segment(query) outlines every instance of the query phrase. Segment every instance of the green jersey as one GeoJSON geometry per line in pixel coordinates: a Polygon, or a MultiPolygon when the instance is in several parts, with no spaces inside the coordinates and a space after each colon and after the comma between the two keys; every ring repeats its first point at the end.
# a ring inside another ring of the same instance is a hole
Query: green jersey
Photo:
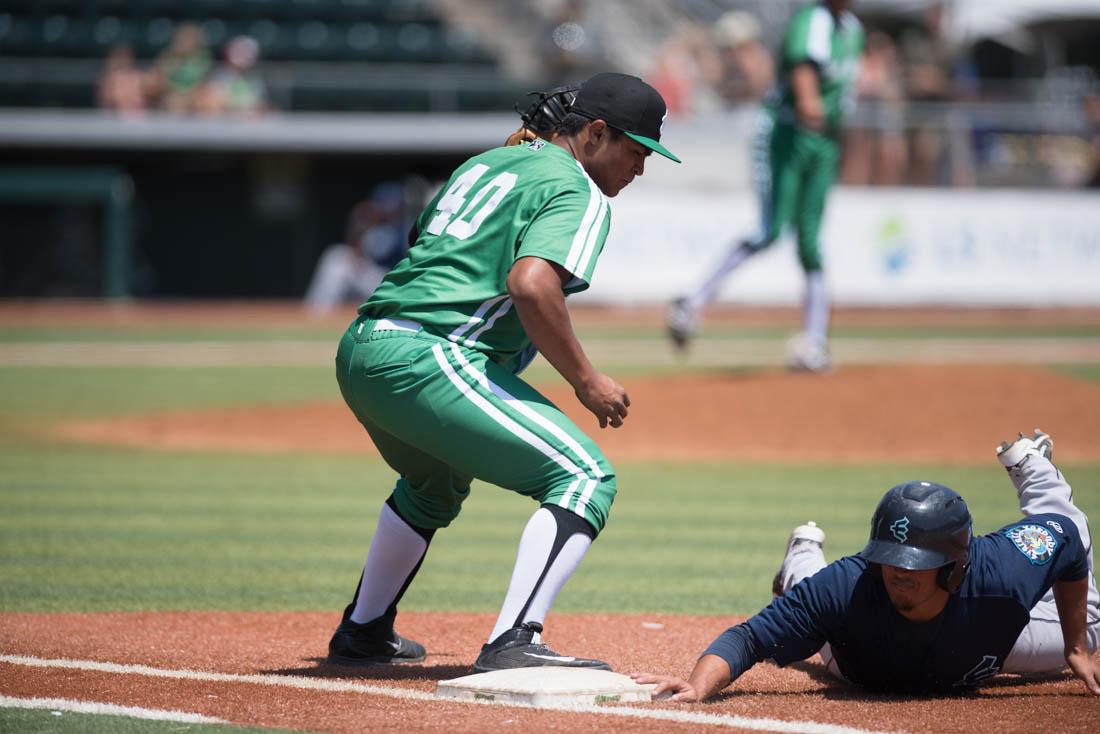
{"type": "Polygon", "coordinates": [[[768,103],[778,121],[794,124],[796,120],[793,90],[790,84],[790,74],[793,68],[802,63],[811,63],[817,68],[820,81],[820,92],[826,116],[826,133],[833,137],[840,131],[846,109],[851,103],[860,56],[864,47],[864,34],[861,24],[851,12],[843,11],[838,18],[823,4],[813,3],[797,11],[789,24],[779,52],[778,64],[779,72],[777,85],[768,103]]]}
{"type": "Polygon", "coordinates": [[[359,312],[374,316],[415,320],[426,330],[461,345],[488,353],[498,364],[515,360],[530,344],[505,288],[507,278],[515,260],[531,255],[558,264],[574,276],[564,288],[565,294],[587,289],[610,226],[609,202],[569,151],[539,139],[530,144],[493,149],[464,162],[425,209],[416,223],[419,236],[406,257],[388,274],[359,312]]]}

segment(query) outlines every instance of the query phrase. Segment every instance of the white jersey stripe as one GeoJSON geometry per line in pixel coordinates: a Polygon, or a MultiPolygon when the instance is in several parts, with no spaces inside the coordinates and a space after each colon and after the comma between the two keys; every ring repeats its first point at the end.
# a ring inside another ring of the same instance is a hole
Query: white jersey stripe
{"type": "Polygon", "coordinates": [[[774,122],[771,116],[761,111],[759,118],[758,127],[752,142],[753,178],[758,199],[760,222],[758,233],[753,241],[757,246],[767,243],[767,239],[774,202],[772,192],[772,180],[769,151],[771,134],[774,127],[774,122]]]}
{"type": "MultiPolygon", "coordinates": [[[[564,264],[567,271],[576,274],[576,265],[583,253],[590,229],[600,208],[604,202],[603,197],[590,177],[585,173],[590,192],[590,199],[580,225],[576,231],[568,254],[564,264]]],[[[577,165],[583,170],[578,161],[577,165]]]]}
{"type": "Polygon", "coordinates": [[[834,21],[831,12],[823,6],[819,6],[812,11],[808,33],[806,53],[808,57],[823,67],[829,63],[831,56],[831,35],[834,28],[834,21]]]}
{"type": "Polygon", "coordinates": [[[593,256],[596,244],[601,232],[604,220],[609,210],[606,200],[603,200],[597,217],[588,235],[583,252],[576,265],[576,269],[572,271],[577,276],[583,278],[584,274],[587,270],[589,262],[593,256]]]}
{"type": "Polygon", "coordinates": [[[490,308],[500,301],[508,297],[506,293],[489,299],[482,303],[474,313],[469,318],[467,322],[453,331],[448,337],[451,341],[459,341],[467,331],[484,320],[484,316],[490,308]]]}
{"type": "Polygon", "coordinates": [[[556,439],[567,447],[587,465],[587,477],[593,477],[597,480],[603,478],[604,474],[598,463],[573,436],[517,398],[489,379],[487,375],[476,368],[469,362],[458,347],[452,344],[451,348],[453,360],[461,365],[466,373],[494,395],[502,400],[510,407],[551,434],[556,439]]]}
{"type": "Polygon", "coordinates": [[[533,447],[571,474],[582,479],[587,477],[586,473],[555,448],[504,414],[500,409],[493,405],[471,385],[460,377],[445,356],[442,344],[435,344],[432,348],[433,353],[442,370],[463,396],[470,400],[474,405],[500,425],[529,445],[533,447]]]}
{"type": "Polygon", "coordinates": [[[510,309],[513,303],[510,298],[506,298],[501,303],[499,307],[490,318],[486,319],[482,325],[462,341],[466,347],[473,347],[477,342],[481,335],[495,324],[497,320],[507,313],[510,309]]]}

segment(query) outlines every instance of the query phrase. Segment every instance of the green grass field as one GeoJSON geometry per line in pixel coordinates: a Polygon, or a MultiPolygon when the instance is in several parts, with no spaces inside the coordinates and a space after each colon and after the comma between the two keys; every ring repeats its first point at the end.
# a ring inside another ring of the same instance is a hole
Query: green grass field
{"type": "MultiPolygon", "coordinates": [[[[25,611],[180,610],[337,610],[352,592],[380,505],[392,485],[391,472],[376,458],[346,455],[172,452],[84,446],[49,439],[50,427],[64,420],[186,408],[195,409],[338,398],[329,367],[19,367],[0,369],[0,609],[25,611]]],[[[889,485],[909,478],[933,478],[963,491],[983,533],[1015,517],[1014,493],[993,461],[971,467],[925,465],[799,466],[736,462],[701,465],[654,462],[619,462],[620,490],[609,527],[554,606],[558,611],[587,611],[751,614],[768,601],[770,583],[790,527],[812,517],[828,531],[827,554],[835,558],[861,548],[873,505],[889,485]]],[[[406,597],[404,609],[495,611],[506,586],[517,539],[533,506],[527,499],[478,483],[460,518],[450,529],[437,535],[420,575],[406,597]]],[[[235,342],[242,330],[204,326],[175,331],[173,339],[235,342]]],[[[61,330],[0,329],[0,343],[46,343],[61,330]]],[[[149,328],[84,331],[86,338],[120,342],[153,339],[149,328]]],[[[1098,486],[1100,465],[1062,466],[1079,489],[1098,486]]],[[[934,331],[924,328],[904,332],[910,337],[991,336],[973,329],[934,331]]],[[[1100,517],[1098,492],[1078,490],[1077,499],[1087,512],[1100,517]]],[[[304,326],[289,337],[333,342],[335,334],[304,326]]],[[[1087,380],[1100,377],[1096,366],[1068,365],[1061,368],[1087,380]]],[[[285,333],[252,331],[252,340],[287,338],[285,333]]],[[[531,372],[534,380],[554,379],[544,365],[531,372]]],[[[638,365],[628,373],[662,372],[668,368],[638,365]]],[[[652,329],[631,336],[660,338],[652,329]]],[[[602,339],[604,330],[581,335],[602,339]]]]}

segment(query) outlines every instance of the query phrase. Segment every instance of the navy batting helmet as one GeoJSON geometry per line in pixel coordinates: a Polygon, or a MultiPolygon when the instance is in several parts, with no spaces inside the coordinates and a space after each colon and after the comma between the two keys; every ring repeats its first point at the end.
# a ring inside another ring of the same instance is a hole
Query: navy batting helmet
{"type": "Polygon", "coordinates": [[[883,497],[873,514],[869,541],[859,555],[870,562],[913,570],[942,569],[938,579],[941,586],[953,594],[958,590],[969,567],[969,545],[972,529],[972,519],[966,503],[960,495],[944,485],[925,481],[913,481],[890,488],[883,497]]]}

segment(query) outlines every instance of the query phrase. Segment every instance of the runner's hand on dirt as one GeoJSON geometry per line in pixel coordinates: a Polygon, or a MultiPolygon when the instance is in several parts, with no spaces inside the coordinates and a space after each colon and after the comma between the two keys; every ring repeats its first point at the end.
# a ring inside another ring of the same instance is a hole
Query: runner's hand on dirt
{"type": "Polygon", "coordinates": [[[1100,698],[1100,667],[1087,650],[1079,650],[1066,654],[1067,663],[1077,677],[1081,679],[1090,693],[1100,698]]]}
{"type": "Polygon", "coordinates": [[[668,700],[680,702],[697,702],[701,699],[698,692],[688,681],[672,676],[634,673],[630,677],[638,684],[657,684],[651,693],[652,700],[668,700]]]}
{"type": "Polygon", "coordinates": [[[580,387],[576,388],[576,395],[579,401],[598,418],[601,428],[605,428],[610,423],[611,427],[616,428],[620,427],[627,416],[630,401],[625,389],[611,377],[601,373],[595,373],[592,378],[583,382],[580,387]]]}

